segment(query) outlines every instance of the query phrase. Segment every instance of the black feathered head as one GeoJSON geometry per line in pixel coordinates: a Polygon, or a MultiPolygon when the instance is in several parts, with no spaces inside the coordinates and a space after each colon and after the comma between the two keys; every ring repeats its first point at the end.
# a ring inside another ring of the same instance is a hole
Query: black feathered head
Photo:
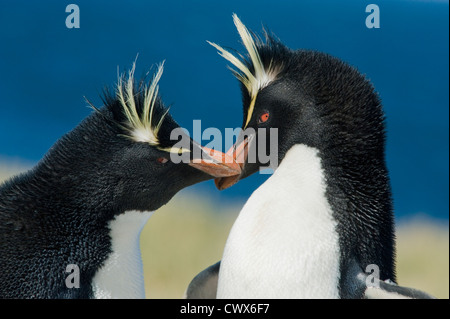
{"type": "MultiPolygon", "coordinates": [[[[97,112],[93,116],[88,118],[89,124],[85,123],[77,130],[85,134],[87,130],[92,131],[87,147],[83,148],[85,153],[95,159],[96,166],[102,166],[106,176],[108,171],[115,179],[119,175],[124,174],[129,185],[134,195],[143,194],[140,200],[129,201],[130,196],[125,196],[135,210],[137,203],[143,203],[138,210],[143,210],[147,204],[151,204],[153,208],[158,206],[161,200],[165,202],[178,191],[185,187],[214,177],[229,176],[240,173],[240,167],[228,156],[217,150],[212,150],[201,145],[191,139],[172,117],[159,95],[159,81],[163,72],[163,63],[159,64],[150,81],[145,78],[135,81],[136,62],[128,72],[119,75],[113,92],[106,90],[103,97],[104,106],[100,109],[89,103],[97,112]],[[106,171],[105,166],[111,167],[106,171]],[[158,191],[160,195],[153,195],[158,191]]],[[[95,167],[89,163],[89,168],[95,167]]]]}
{"type": "MultiPolygon", "coordinates": [[[[220,55],[230,62],[235,67],[230,69],[241,84],[244,110],[243,129],[276,128],[278,132],[278,158],[280,163],[288,149],[295,144],[301,143],[318,149],[323,152],[332,149],[337,154],[336,148],[342,152],[341,157],[355,156],[384,157],[384,115],[379,98],[370,82],[354,68],[342,61],[327,54],[314,51],[289,49],[279,39],[265,31],[265,41],[247,29],[234,13],[233,20],[247,53],[234,55],[217,44],[208,42],[218,50],[220,55]]],[[[243,177],[258,171],[260,164],[244,163],[243,177]]],[[[246,147],[234,147],[242,152],[246,147]]],[[[255,146],[257,139],[254,135],[252,139],[255,146]]]]}

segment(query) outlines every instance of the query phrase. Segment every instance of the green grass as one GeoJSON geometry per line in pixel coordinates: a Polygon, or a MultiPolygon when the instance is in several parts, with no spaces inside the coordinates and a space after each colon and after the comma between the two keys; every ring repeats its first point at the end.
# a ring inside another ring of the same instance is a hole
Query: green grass
{"type": "MultiPolygon", "coordinates": [[[[185,190],[180,193],[168,204],[160,209],[150,218],[141,235],[141,245],[147,298],[181,298],[190,280],[203,269],[221,259],[221,255],[230,229],[243,203],[230,207],[217,207],[209,198],[185,190]]],[[[400,222],[397,232],[397,278],[400,285],[412,287],[423,290],[439,298],[449,298],[449,225],[447,221],[442,223],[422,217],[400,222]]],[[[0,163],[0,182],[5,179],[24,170],[22,164],[0,163]]]]}

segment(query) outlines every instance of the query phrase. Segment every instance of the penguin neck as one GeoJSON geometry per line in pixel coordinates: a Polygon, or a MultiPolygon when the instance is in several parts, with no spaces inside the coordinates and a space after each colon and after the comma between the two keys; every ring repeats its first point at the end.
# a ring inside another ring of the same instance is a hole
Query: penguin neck
{"type": "Polygon", "coordinates": [[[343,276],[340,283],[342,296],[345,297],[345,286],[351,278],[344,277],[353,269],[351,263],[356,261],[362,272],[370,265],[377,265],[381,280],[391,280],[395,282],[395,227],[389,176],[384,157],[384,149],[380,146],[376,151],[372,151],[354,146],[331,150],[321,150],[321,156],[326,182],[326,196],[333,213],[333,217],[337,222],[337,231],[339,235],[341,258],[341,272],[343,276]]]}
{"type": "Polygon", "coordinates": [[[113,298],[128,299],[145,298],[145,293],[142,261],[140,247],[140,234],[144,226],[154,212],[128,211],[115,217],[109,224],[111,243],[111,250],[107,258],[101,267],[97,271],[92,281],[93,296],[97,299],[109,299],[113,298]]]}
{"type": "Polygon", "coordinates": [[[226,244],[219,275],[218,298],[339,298],[339,240],[331,208],[326,197],[325,177],[317,149],[300,144],[296,144],[289,150],[273,175],[253,193],[241,211],[231,231],[226,244]]]}
{"type": "Polygon", "coordinates": [[[33,169],[24,174],[11,185],[10,192],[20,194],[18,204],[26,207],[18,209],[25,212],[28,206],[36,207],[40,218],[47,217],[53,219],[70,220],[79,222],[84,227],[95,224],[95,227],[106,227],[106,223],[115,215],[124,211],[121,207],[123,203],[118,201],[124,197],[113,186],[117,184],[108,170],[112,170],[106,165],[112,161],[110,148],[107,144],[115,133],[102,117],[98,113],[93,113],[82,121],[76,128],[66,134],[57,141],[33,169]],[[57,209],[53,207],[55,202],[59,205],[57,209]],[[30,201],[34,205],[27,205],[30,201]]]}

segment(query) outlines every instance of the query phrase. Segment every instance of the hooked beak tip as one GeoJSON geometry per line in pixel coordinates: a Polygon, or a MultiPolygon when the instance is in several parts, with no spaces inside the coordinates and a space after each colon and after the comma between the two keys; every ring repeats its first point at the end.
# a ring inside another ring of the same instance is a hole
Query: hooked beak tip
{"type": "Polygon", "coordinates": [[[239,175],[235,175],[233,176],[216,178],[214,181],[217,189],[221,191],[230,187],[237,183],[240,179],[240,173],[239,175]]]}
{"type": "Polygon", "coordinates": [[[216,178],[215,181],[216,188],[219,190],[223,190],[228,188],[232,186],[238,182],[241,178],[242,174],[248,155],[249,144],[253,139],[253,135],[252,137],[244,139],[241,143],[237,145],[233,145],[225,155],[231,157],[236,163],[239,166],[240,170],[239,174],[234,175],[225,177],[216,178]]]}

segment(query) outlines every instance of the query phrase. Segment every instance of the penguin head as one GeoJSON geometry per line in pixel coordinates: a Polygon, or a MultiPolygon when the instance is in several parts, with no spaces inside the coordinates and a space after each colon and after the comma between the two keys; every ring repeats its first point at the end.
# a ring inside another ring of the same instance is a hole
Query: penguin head
{"type": "Polygon", "coordinates": [[[220,189],[228,188],[238,181],[258,171],[267,164],[261,162],[259,154],[267,154],[275,149],[278,155],[275,167],[281,163],[288,150],[296,144],[303,144],[318,149],[320,153],[333,158],[336,162],[344,165],[342,156],[358,156],[363,152],[365,158],[371,158],[375,155],[381,159],[384,155],[384,118],[380,101],[371,84],[355,69],[344,62],[327,54],[314,51],[300,50],[291,50],[272,34],[265,33],[265,42],[244,26],[238,17],[234,14],[233,19],[242,41],[247,51],[247,55],[239,54],[238,58],[217,44],[209,42],[227,60],[234,66],[230,68],[241,86],[244,114],[241,134],[236,144],[226,153],[237,159],[243,169],[239,176],[220,178],[216,179],[216,186],[220,189]],[[248,154],[257,154],[250,162],[248,154]]]}
{"type": "Polygon", "coordinates": [[[218,177],[235,175],[240,172],[240,167],[232,159],[221,152],[205,148],[191,139],[172,117],[158,94],[158,83],[163,71],[163,63],[159,66],[151,81],[142,80],[138,82],[134,79],[135,64],[127,74],[119,76],[118,82],[113,93],[106,89],[103,97],[104,107],[98,109],[90,103],[96,112],[79,126],[75,139],[72,135],[70,146],[63,140],[60,144],[63,151],[70,148],[72,153],[80,156],[71,156],[80,162],[75,162],[73,168],[88,181],[83,183],[86,192],[86,183],[91,184],[92,194],[91,198],[94,203],[98,200],[104,201],[105,193],[115,205],[114,210],[120,213],[128,210],[152,211],[167,203],[179,190],[199,182],[218,177]],[[95,196],[98,192],[102,196],[95,196]]]}

